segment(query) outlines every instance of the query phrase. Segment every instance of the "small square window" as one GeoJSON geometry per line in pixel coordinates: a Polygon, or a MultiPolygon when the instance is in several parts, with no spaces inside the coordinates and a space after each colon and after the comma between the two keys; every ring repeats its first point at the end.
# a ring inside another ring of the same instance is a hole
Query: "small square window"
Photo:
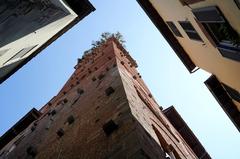
{"type": "Polygon", "coordinates": [[[56,132],[59,137],[62,137],[64,134],[64,130],[61,128],[56,132]]]}
{"type": "Polygon", "coordinates": [[[78,87],[77,92],[80,96],[81,95],[84,93],[84,90],[79,88],[78,87]]]}
{"type": "Polygon", "coordinates": [[[57,112],[56,111],[55,109],[54,109],[50,111],[49,114],[50,115],[54,116],[57,112]]]}
{"type": "Polygon", "coordinates": [[[190,39],[200,41],[202,41],[201,37],[199,35],[192,25],[189,21],[180,21],[179,23],[182,27],[190,39]]]}
{"type": "Polygon", "coordinates": [[[182,35],[177,28],[173,22],[167,21],[169,22],[166,22],[169,27],[175,35],[175,36],[182,37],[184,37],[182,35]]]}
{"type": "Polygon", "coordinates": [[[116,91],[111,87],[110,87],[106,89],[105,92],[107,96],[109,96],[116,91]]]}
{"type": "Polygon", "coordinates": [[[98,77],[99,80],[101,80],[106,76],[104,74],[100,74],[98,77]]]}
{"type": "Polygon", "coordinates": [[[114,131],[118,129],[118,125],[112,120],[110,120],[110,121],[103,125],[103,129],[107,136],[111,135],[114,131]]]}
{"type": "Polygon", "coordinates": [[[68,102],[68,99],[64,98],[63,101],[64,104],[68,102]]]}
{"type": "Polygon", "coordinates": [[[75,119],[73,115],[71,115],[67,118],[67,122],[65,122],[69,124],[67,125],[72,125],[70,124],[74,123],[75,119]]]}
{"type": "Polygon", "coordinates": [[[93,82],[96,81],[96,77],[93,77],[92,80],[93,82]]]}

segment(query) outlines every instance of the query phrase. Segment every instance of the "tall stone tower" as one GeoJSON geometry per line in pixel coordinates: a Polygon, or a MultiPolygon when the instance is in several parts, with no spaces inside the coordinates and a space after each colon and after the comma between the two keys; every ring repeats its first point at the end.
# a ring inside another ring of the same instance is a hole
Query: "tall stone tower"
{"type": "Polygon", "coordinates": [[[193,151],[165,116],[144,83],[136,69],[137,65],[126,50],[122,46],[117,39],[113,37],[108,39],[105,43],[83,56],[75,67],[75,71],[58,94],[49,101],[39,112],[32,115],[30,113],[17,123],[16,125],[25,129],[16,133],[16,127],[11,128],[2,138],[0,142],[5,141],[0,152],[2,158],[11,158],[26,159],[30,158],[43,159],[167,159],[193,159],[197,158],[193,151]]]}

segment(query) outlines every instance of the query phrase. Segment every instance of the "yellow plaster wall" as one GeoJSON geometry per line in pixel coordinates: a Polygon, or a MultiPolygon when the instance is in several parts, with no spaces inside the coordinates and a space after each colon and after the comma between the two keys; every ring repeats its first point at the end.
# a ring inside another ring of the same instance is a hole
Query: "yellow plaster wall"
{"type": "Polygon", "coordinates": [[[184,38],[178,37],[177,38],[181,45],[182,45],[193,61],[197,66],[217,76],[219,80],[233,88],[238,91],[240,91],[240,62],[234,61],[224,57],[223,58],[217,48],[212,45],[205,36],[196,22],[192,13],[191,8],[195,9],[196,8],[200,8],[208,6],[218,6],[228,21],[235,30],[240,34],[240,11],[236,5],[233,0],[207,0],[190,5],[190,7],[182,5],[179,0],[150,0],[150,1],[165,21],[173,21],[176,26],[179,30],[184,38]],[[179,21],[184,21],[186,20],[190,21],[200,36],[203,40],[203,42],[189,39],[187,35],[178,22],[179,21]]]}

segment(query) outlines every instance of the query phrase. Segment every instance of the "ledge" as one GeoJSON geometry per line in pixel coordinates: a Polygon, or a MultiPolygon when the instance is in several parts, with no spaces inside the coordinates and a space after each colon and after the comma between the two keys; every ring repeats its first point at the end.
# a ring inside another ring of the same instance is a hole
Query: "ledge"
{"type": "Polygon", "coordinates": [[[233,102],[230,96],[229,96],[220,82],[216,77],[216,76],[213,75],[210,77],[204,82],[207,87],[225,112],[231,120],[238,130],[240,133],[240,113],[237,108],[237,107],[233,102]]]}

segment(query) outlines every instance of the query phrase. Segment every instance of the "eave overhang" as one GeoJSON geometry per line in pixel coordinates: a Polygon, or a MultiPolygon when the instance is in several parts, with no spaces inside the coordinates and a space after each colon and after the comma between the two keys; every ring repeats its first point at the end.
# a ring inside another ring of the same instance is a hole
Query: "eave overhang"
{"type": "Polygon", "coordinates": [[[201,143],[192,131],[188,126],[181,116],[173,106],[172,106],[168,108],[163,110],[164,115],[165,115],[174,127],[176,129],[186,142],[196,155],[197,157],[207,159],[211,159],[211,157],[210,156],[201,143]]]}
{"type": "Polygon", "coordinates": [[[197,68],[196,66],[184,49],[173,34],[161,16],[151,3],[149,0],[137,0],[138,2],[149,17],[151,20],[161,33],[175,52],[185,66],[188,70],[191,73],[195,72],[197,68]]]}
{"type": "Polygon", "coordinates": [[[228,116],[231,120],[238,130],[239,132],[240,130],[240,113],[237,108],[237,107],[232,100],[232,99],[225,90],[221,83],[217,78],[217,77],[213,75],[210,77],[204,82],[207,87],[215,98],[224,111],[228,116]]]}
{"type": "Polygon", "coordinates": [[[0,150],[19,134],[23,131],[33,122],[38,119],[41,115],[41,113],[37,110],[34,108],[31,110],[21,119],[12,127],[4,134],[0,137],[0,150]]]}

